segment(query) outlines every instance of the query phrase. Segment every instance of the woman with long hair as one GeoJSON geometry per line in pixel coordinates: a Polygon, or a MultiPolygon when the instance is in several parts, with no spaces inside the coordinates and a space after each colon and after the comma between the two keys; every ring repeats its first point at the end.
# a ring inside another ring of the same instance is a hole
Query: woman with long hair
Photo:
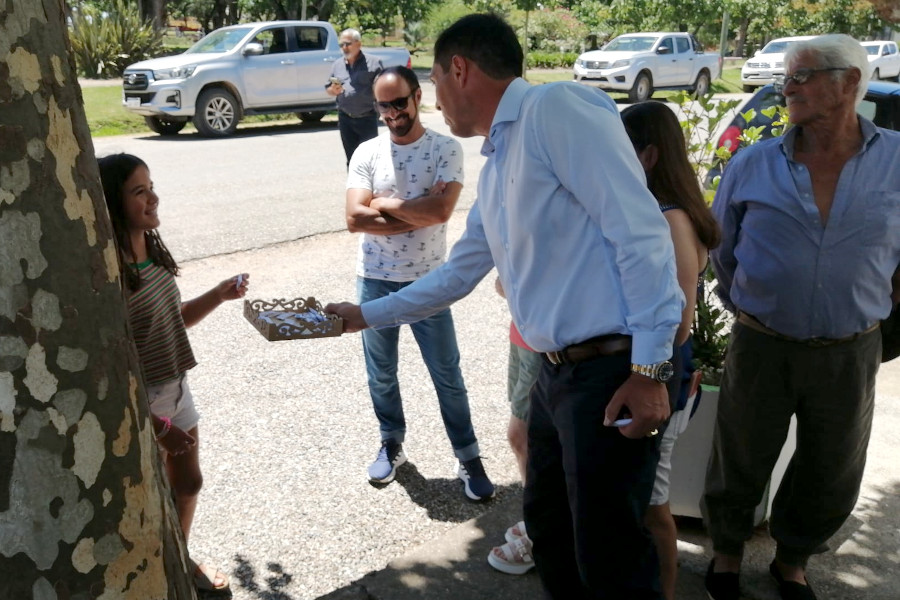
{"type": "MultiPolygon", "coordinates": [[[[708,251],[720,243],[720,230],[704,198],[698,178],[689,161],[682,129],[673,111],[664,103],[649,101],[630,106],[621,112],[624,125],[646,174],[649,189],[657,200],[670,228],[675,251],[677,278],[686,300],[673,349],[673,356],[683,358],[685,366],[690,365],[690,334],[698,293],[698,284],[708,261],[708,251]]],[[[660,576],[663,594],[667,600],[674,600],[677,571],[677,532],[668,501],[672,451],[678,434],[686,427],[691,411],[687,404],[687,388],[681,375],[676,372],[675,385],[669,385],[670,401],[674,409],[660,444],[660,457],[653,491],[645,522],[653,537],[660,559],[660,576]]]]}

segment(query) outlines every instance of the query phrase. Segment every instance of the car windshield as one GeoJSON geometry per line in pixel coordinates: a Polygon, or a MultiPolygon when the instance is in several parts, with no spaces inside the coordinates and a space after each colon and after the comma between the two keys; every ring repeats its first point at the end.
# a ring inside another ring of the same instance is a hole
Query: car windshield
{"type": "Polygon", "coordinates": [[[612,41],[603,48],[604,51],[620,51],[637,52],[650,50],[658,38],[645,36],[621,36],[612,41]]]}
{"type": "Polygon", "coordinates": [[[206,36],[186,51],[185,53],[221,53],[230,51],[236,47],[244,38],[252,28],[248,27],[241,27],[237,28],[216,30],[206,36]]]}
{"type": "Polygon", "coordinates": [[[864,47],[868,54],[871,55],[876,56],[880,54],[880,46],[878,45],[866,45],[864,47]]]}
{"type": "Polygon", "coordinates": [[[790,45],[797,42],[783,41],[773,41],[765,46],[761,53],[763,54],[767,54],[784,53],[790,45]]]}

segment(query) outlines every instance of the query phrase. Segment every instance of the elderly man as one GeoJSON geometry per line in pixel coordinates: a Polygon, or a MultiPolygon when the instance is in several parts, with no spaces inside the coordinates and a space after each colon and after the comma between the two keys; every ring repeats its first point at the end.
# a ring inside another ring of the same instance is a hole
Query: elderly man
{"type": "Polygon", "coordinates": [[[381,328],[422,319],[467,295],[495,265],[516,326],[527,344],[543,354],[540,373],[531,393],[524,514],[537,568],[549,597],[561,599],[616,598],[659,600],[658,560],[643,521],[655,476],[658,445],[653,433],[670,415],[664,382],[673,374],[669,359],[684,300],[675,277],[674,252],[667,224],[650,192],[613,100],[596,89],[569,82],[532,87],[521,78],[523,54],[514,30],[497,15],[476,14],[463,17],[438,36],[431,75],[439,108],[454,135],[486,137],[482,150],[487,159],[478,183],[478,200],[469,213],[466,231],[443,266],[395,294],[358,306],[343,304],[326,307],[347,319],[347,329],[381,328]]]}
{"type": "Polygon", "coordinates": [[[707,573],[706,586],[712,600],[738,600],[738,575],[744,542],[753,534],[753,515],[787,435],[791,415],[796,415],[798,426],[797,447],[774,501],[770,525],[777,547],[770,569],[784,600],[816,598],[804,574],[809,556],[827,550],[826,543],[851,513],[860,489],[873,413],[875,378],[881,360],[879,321],[891,311],[892,278],[900,260],[900,134],[876,127],[854,110],[864,94],[868,58],[858,42],[845,35],[826,35],[793,45],[786,54],[783,91],[793,126],[784,136],[747,148],[728,165],[712,208],[723,229],[723,242],[712,256],[724,304],[737,314],[721,389],[713,451],[708,470],[703,508],[716,553],[707,573]]]}
{"type": "MultiPolygon", "coordinates": [[[[346,216],[349,230],[362,233],[357,270],[359,302],[369,302],[402,289],[442,264],[446,253],[446,226],[463,188],[463,151],[458,141],[425,128],[420,121],[419,106],[422,93],[416,74],[406,67],[390,67],[377,76],[374,87],[375,105],[390,132],[361,144],[351,161],[347,183],[346,216]]],[[[435,386],[446,432],[459,463],[458,476],[464,483],[465,495],[474,501],[492,498],[495,489],[484,471],[470,415],[468,398],[459,365],[460,358],[451,310],[447,308],[410,326],[435,386]]],[[[398,327],[389,327],[378,330],[368,329],[362,335],[370,393],[381,432],[381,449],[368,471],[369,479],[377,484],[393,481],[397,468],[407,460],[402,445],[407,431],[398,380],[398,327]]]]}
{"type": "Polygon", "coordinates": [[[348,166],[353,153],[361,142],[377,137],[378,117],[373,108],[373,83],[376,76],[383,68],[381,60],[375,57],[367,57],[361,50],[361,36],[359,31],[354,29],[346,29],[339,35],[339,45],[344,55],[333,63],[330,80],[325,87],[328,94],[336,97],[339,113],[339,120],[338,124],[348,166]]]}

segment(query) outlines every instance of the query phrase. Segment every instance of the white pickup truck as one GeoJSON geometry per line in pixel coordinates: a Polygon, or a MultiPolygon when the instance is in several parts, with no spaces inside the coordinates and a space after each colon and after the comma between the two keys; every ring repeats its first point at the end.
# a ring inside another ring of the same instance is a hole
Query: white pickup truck
{"type": "MultiPolygon", "coordinates": [[[[212,137],[228,136],[234,132],[243,115],[296,112],[302,121],[318,121],[328,112],[336,109],[335,98],[325,92],[333,62],[342,56],[336,32],[329,23],[316,21],[275,21],[230,26],[213,31],[182,54],[139,62],[126,68],[123,75],[123,107],[142,116],[150,129],[162,135],[175,135],[191,120],[201,135],[212,137]]],[[[385,66],[411,66],[409,52],[404,48],[363,49],[364,54],[380,58],[385,66]]]]}
{"type": "Polygon", "coordinates": [[[579,81],[589,80],[605,91],[627,92],[630,102],[640,102],[646,100],[658,89],[687,90],[699,95],[708,93],[710,82],[720,76],[722,59],[718,54],[705,54],[696,39],[689,33],[671,32],[626,33],[615,38],[599,50],[589,51],[580,55],[574,64],[574,80],[579,81]]]}

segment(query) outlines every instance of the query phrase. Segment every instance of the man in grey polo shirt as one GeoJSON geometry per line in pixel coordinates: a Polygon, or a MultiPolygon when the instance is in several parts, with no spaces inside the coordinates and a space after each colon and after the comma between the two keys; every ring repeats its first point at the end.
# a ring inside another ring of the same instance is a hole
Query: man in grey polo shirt
{"type": "Polygon", "coordinates": [[[365,56],[361,50],[361,36],[359,31],[354,29],[346,29],[339,35],[339,44],[344,55],[334,62],[329,81],[326,85],[326,92],[336,97],[339,113],[339,128],[348,166],[353,153],[361,142],[377,137],[378,117],[374,110],[373,82],[375,77],[384,69],[380,58],[365,56]]]}

